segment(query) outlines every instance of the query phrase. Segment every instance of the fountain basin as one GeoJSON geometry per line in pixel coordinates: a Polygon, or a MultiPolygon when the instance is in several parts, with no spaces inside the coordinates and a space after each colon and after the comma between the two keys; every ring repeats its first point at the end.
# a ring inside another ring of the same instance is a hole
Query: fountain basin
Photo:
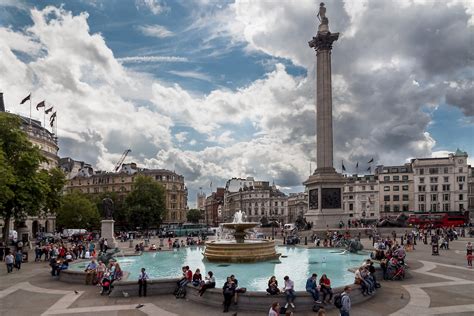
{"type": "Polygon", "coordinates": [[[276,251],[274,241],[266,240],[246,240],[243,244],[236,241],[226,241],[222,240],[220,241],[214,241],[206,242],[206,248],[204,254],[208,261],[213,262],[247,263],[257,262],[277,259],[281,256],[276,251]]]}

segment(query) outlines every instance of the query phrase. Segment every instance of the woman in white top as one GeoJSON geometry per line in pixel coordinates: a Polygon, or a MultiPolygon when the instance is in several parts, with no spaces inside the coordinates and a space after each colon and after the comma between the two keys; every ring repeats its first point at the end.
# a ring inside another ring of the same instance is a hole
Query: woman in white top
{"type": "Polygon", "coordinates": [[[279,314],[280,306],[278,302],[273,302],[269,311],[268,316],[279,316],[279,314]]]}

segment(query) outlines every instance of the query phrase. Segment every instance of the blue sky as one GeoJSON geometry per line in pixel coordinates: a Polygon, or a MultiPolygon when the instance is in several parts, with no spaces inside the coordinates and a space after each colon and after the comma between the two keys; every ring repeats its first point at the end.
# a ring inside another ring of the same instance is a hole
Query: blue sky
{"type": "MultiPolygon", "coordinates": [[[[253,176],[258,179],[274,181],[287,192],[298,191],[307,176],[310,162],[315,166],[315,54],[306,44],[315,34],[317,1],[254,2],[242,1],[174,1],[146,0],[124,1],[24,1],[0,0],[0,68],[4,74],[0,80],[0,89],[4,92],[8,109],[25,115],[29,110],[18,106],[17,101],[28,91],[58,107],[58,131],[62,155],[88,161],[99,168],[110,169],[126,147],[132,147],[131,159],[144,166],[168,168],[184,175],[190,189],[190,201],[194,201],[196,190],[211,182],[222,186],[227,178],[253,176]]],[[[327,2],[331,30],[342,32],[333,49],[333,80],[335,147],[335,161],[346,160],[346,167],[375,156],[377,164],[398,164],[411,157],[424,157],[440,151],[454,151],[459,147],[474,156],[474,118],[472,61],[473,49],[469,45],[474,23],[471,11],[458,1],[396,4],[390,1],[364,1],[339,0],[327,2]]]]}

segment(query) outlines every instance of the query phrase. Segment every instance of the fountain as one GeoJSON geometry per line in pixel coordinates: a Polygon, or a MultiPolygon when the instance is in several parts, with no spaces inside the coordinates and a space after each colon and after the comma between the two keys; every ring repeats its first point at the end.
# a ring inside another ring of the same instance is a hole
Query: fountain
{"type": "Polygon", "coordinates": [[[244,213],[239,211],[234,214],[233,222],[220,224],[222,227],[228,229],[232,229],[234,240],[216,240],[207,242],[204,255],[210,262],[234,262],[239,263],[265,261],[279,258],[280,254],[276,253],[274,241],[266,240],[245,239],[246,234],[247,236],[246,230],[257,226],[259,222],[243,222],[244,213]]]}

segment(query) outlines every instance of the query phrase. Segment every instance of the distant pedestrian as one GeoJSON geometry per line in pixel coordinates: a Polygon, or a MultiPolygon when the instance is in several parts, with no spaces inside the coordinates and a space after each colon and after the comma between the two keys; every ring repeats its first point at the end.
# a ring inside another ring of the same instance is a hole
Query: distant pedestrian
{"type": "Polygon", "coordinates": [[[147,295],[147,281],[149,278],[149,277],[145,271],[145,267],[141,269],[141,275],[140,273],[138,281],[139,287],[139,297],[141,297],[142,296],[142,292],[143,290],[143,295],[145,298],[147,295]]]}
{"type": "Polygon", "coordinates": [[[14,257],[12,253],[8,253],[5,258],[5,262],[7,267],[7,273],[11,273],[13,271],[14,261],[14,257]]]}
{"type": "Polygon", "coordinates": [[[15,266],[17,269],[18,270],[22,269],[21,268],[22,259],[23,259],[22,251],[18,250],[17,252],[16,250],[15,257],[15,266]]]}

